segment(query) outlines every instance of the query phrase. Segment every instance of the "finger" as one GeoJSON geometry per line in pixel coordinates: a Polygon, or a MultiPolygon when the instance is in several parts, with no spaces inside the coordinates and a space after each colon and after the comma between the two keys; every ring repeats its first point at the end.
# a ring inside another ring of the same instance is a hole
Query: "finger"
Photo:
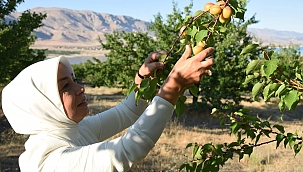
{"type": "Polygon", "coordinates": [[[168,52],[163,50],[159,51],[153,52],[149,54],[149,58],[150,62],[157,62],[158,61],[160,56],[163,55],[167,55],[168,52]]]}
{"type": "Polygon", "coordinates": [[[210,47],[202,51],[193,57],[194,59],[198,61],[202,61],[207,57],[208,57],[213,53],[215,49],[212,47],[210,47]]]}
{"type": "Polygon", "coordinates": [[[214,59],[212,58],[210,58],[205,61],[200,62],[201,64],[201,68],[208,69],[210,69],[214,63],[214,59]]]}
{"type": "Polygon", "coordinates": [[[164,67],[164,64],[161,62],[153,62],[155,63],[151,63],[147,64],[148,68],[152,71],[157,70],[155,69],[160,69],[164,67]]]}
{"type": "Polygon", "coordinates": [[[186,47],[185,51],[180,59],[184,59],[185,60],[189,58],[192,52],[192,50],[190,46],[188,45],[186,45],[186,47]]]}

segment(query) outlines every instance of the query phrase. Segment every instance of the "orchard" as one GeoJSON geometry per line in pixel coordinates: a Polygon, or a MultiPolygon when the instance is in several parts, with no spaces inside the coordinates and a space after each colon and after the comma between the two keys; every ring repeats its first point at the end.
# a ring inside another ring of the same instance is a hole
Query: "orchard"
{"type": "Polygon", "coordinates": [[[248,99],[256,101],[260,100],[269,101],[274,98],[279,100],[278,106],[283,117],[284,110],[295,110],[302,97],[303,86],[302,67],[299,59],[291,59],[291,66],[286,66],[285,60],[279,58],[279,54],[268,47],[264,47],[254,43],[253,38],[247,34],[247,26],[258,22],[252,17],[246,21],[244,18],[247,4],[245,0],[223,0],[204,3],[202,9],[195,12],[190,11],[192,4],[185,8],[185,13],[180,13],[174,5],[173,14],[169,14],[165,23],[160,14],[156,16],[149,29],[155,33],[156,40],[149,38],[147,34],[137,33],[114,32],[113,34],[105,34],[107,42],[100,41],[102,48],[111,51],[105,56],[109,59],[104,62],[89,62],[80,66],[82,72],[77,73],[78,67],[75,71],[77,76],[84,73],[88,76],[87,80],[95,86],[102,86],[126,88],[129,95],[138,85],[132,85],[133,77],[142,63],[150,52],[157,50],[167,50],[168,54],[162,56],[159,60],[165,64],[164,69],[155,71],[154,75],[144,79],[136,93],[136,101],[143,97],[147,102],[151,101],[156,94],[158,89],[163,83],[176,62],[184,51],[186,45],[191,45],[194,55],[209,47],[215,47],[216,51],[212,56],[215,58],[216,62],[208,76],[204,76],[201,82],[188,87],[180,97],[175,107],[175,112],[179,118],[183,115],[187,106],[185,104],[187,98],[185,94],[187,90],[200,101],[193,106],[198,110],[205,109],[205,105],[209,105],[212,109],[212,113],[220,122],[221,129],[226,129],[236,138],[234,142],[217,144],[209,143],[203,144],[196,142],[183,146],[192,150],[192,155],[187,162],[180,164],[180,170],[193,171],[219,171],[229,159],[233,159],[237,156],[240,160],[246,155],[250,156],[253,152],[254,148],[271,143],[276,143],[277,148],[282,145],[292,148],[296,156],[302,148],[302,137],[297,133],[286,132],[283,126],[264,121],[255,115],[249,115],[251,111],[237,106],[242,99],[241,94],[250,95],[248,99]],[[259,142],[267,138],[272,140],[265,142],[259,142]]]}
{"type": "MultiPolygon", "coordinates": [[[[261,121],[258,117],[248,115],[249,109],[239,109],[238,111],[227,114],[219,111],[215,107],[211,113],[219,118],[222,129],[228,126],[230,130],[230,134],[235,136],[237,141],[230,143],[224,143],[216,145],[209,143],[203,145],[196,143],[188,143],[187,148],[193,148],[192,160],[184,163],[180,166],[180,170],[185,169],[188,171],[219,171],[229,159],[232,159],[236,153],[240,160],[246,155],[251,155],[255,147],[261,146],[272,142],[276,142],[276,147],[283,143],[285,147],[288,146],[293,149],[295,155],[302,149],[302,137],[295,133],[286,133],[283,126],[277,124],[273,125],[266,121],[261,121]],[[259,143],[259,141],[261,137],[276,138],[268,142],[259,143]]],[[[185,45],[191,45],[193,50],[193,55],[197,54],[207,47],[215,46],[215,37],[224,33],[230,20],[244,20],[245,5],[242,1],[230,0],[225,1],[211,2],[206,3],[203,10],[199,10],[192,16],[187,16],[182,24],[177,37],[168,54],[161,59],[167,67],[162,71],[157,71],[154,76],[144,79],[140,86],[140,88],[136,95],[137,100],[143,96],[148,102],[155,96],[157,87],[161,85],[174,65],[171,59],[170,54],[177,44],[181,44],[179,52],[183,50],[185,45]],[[199,19],[206,16],[210,17],[208,23],[199,19]]],[[[267,50],[257,44],[249,44],[242,50],[241,55],[249,54],[259,49],[263,52],[263,59],[251,60],[246,69],[246,78],[243,84],[246,85],[251,82],[255,84],[252,89],[252,95],[254,99],[258,98],[260,94],[265,101],[269,101],[271,97],[276,97],[280,99],[279,107],[282,113],[286,109],[295,109],[302,95],[303,88],[302,79],[302,71],[298,65],[295,69],[295,76],[289,76],[283,71],[283,67],[278,66],[278,59],[272,59],[271,56],[276,52],[267,50]]],[[[186,98],[183,94],[179,99],[178,103],[175,107],[176,112],[180,117],[184,111],[186,98]]],[[[198,89],[196,85],[188,87],[189,91],[197,96],[198,89]]],[[[128,91],[133,91],[135,85],[128,91]]]]}

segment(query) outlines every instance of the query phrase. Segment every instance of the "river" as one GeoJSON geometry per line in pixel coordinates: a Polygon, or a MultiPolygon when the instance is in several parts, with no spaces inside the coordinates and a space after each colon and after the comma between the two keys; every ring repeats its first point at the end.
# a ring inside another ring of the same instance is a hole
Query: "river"
{"type": "MultiPolygon", "coordinates": [[[[92,60],[92,57],[95,57],[101,61],[105,61],[106,59],[107,58],[103,55],[88,55],[77,54],[73,55],[67,55],[65,56],[71,64],[77,64],[84,63],[88,60],[92,60]]],[[[303,47],[300,47],[301,56],[303,56],[303,47]]]]}
{"type": "MultiPolygon", "coordinates": [[[[95,57],[101,61],[105,61],[106,59],[107,58],[103,55],[85,55],[79,54],[75,54],[73,55],[67,55],[63,56],[66,57],[68,61],[69,61],[71,65],[76,64],[84,63],[88,60],[92,60],[94,59],[91,57],[95,57]]],[[[50,56],[52,57],[48,57],[46,58],[51,58],[55,56],[50,56]]]]}

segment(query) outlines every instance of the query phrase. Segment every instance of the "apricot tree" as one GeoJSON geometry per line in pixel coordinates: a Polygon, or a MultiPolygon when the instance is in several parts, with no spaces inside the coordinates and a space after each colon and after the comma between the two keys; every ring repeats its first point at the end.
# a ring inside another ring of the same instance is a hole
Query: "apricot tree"
{"type": "Polygon", "coordinates": [[[23,2],[23,0],[9,0],[5,1],[0,1],[0,58],[0,84],[6,84],[11,80],[22,70],[29,65],[38,61],[42,60],[46,58],[43,50],[34,50],[29,47],[34,43],[35,39],[35,35],[33,34],[33,30],[41,26],[42,26],[42,21],[46,16],[46,14],[42,14],[32,13],[29,10],[22,13],[20,17],[16,20],[12,21],[8,21],[5,17],[16,10],[17,5],[23,2]]]}

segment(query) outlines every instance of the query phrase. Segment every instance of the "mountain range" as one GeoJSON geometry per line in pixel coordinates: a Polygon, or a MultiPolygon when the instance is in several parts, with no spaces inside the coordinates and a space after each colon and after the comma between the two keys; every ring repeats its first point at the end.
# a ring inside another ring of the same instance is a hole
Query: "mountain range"
{"type": "MultiPolygon", "coordinates": [[[[43,22],[43,26],[33,32],[37,35],[37,39],[34,45],[53,46],[99,46],[98,38],[105,40],[104,33],[111,33],[115,30],[129,32],[149,32],[150,36],[154,35],[148,31],[148,27],[152,24],[149,22],[136,19],[130,16],[118,15],[114,15],[106,13],[99,13],[87,10],[75,10],[63,8],[45,8],[39,7],[31,9],[32,12],[41,13],[47,13],[47,18],[43,22]]],[[[303,33],[284,31],[279,31],[271,29],[265,29],[249,28],[248,32],[253,35],[264,44],[287,45],[291,43],[303,45],[303,33]]],[[[17,19],[22,12],[16,12],[4,17],[6,21],[17,19]]]]}

